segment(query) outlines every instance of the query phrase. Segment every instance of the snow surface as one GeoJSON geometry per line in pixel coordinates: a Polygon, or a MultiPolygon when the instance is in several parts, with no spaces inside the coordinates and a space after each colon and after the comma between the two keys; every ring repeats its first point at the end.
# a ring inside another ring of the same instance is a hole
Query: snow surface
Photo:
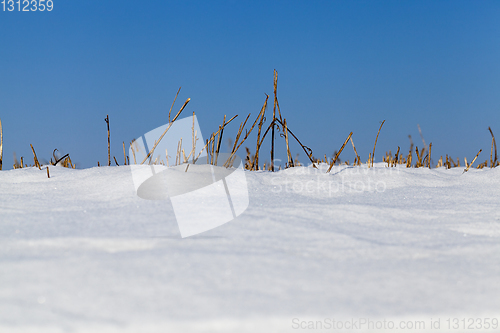
{"type": "MultiPolygon", "coordinates": [[[[408,331],[458,332],[471,330],[448,330],[445,325],[447,318],[500,318],[500,168],[475,170],[462,174],[463,170],[388,168],[381,162],[375,168],[338,166],[329,174],[305,166],[277,172],[245,172],[250,199],[248,210],[234,220],[207,232],[182,240],[170,201],[143,200],[136,195],[129,166],[105,167],[80,170],[50,167],[51,178],[47,179],[46,171],[33,168],[0,172],[0,332],[337,332],[346,330],[305,329],[295,326],[330,319],[352,321],[362,318],[374,321],[425,321],[425,329],[408,331]],[[440,318],[441,330],[431,330],[430,321],[440,318]]],[[[376,331],[365,326],[351,331],[376,331]]]]}

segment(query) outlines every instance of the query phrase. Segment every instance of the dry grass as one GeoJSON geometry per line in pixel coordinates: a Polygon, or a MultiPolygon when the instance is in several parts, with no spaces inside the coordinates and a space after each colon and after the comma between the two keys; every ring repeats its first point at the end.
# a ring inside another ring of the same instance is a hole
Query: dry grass
{"type": "MultiPolygon", "coordinates": [[[[339,156],[345,147],[348,141],[350,140],[353,133],[354,132],[350,132],[350,133],[347,138],[344,142],[339,151],[338,151],[333,159],[330,164],[329,169],[328,167],[327,173],[329,173],[333,167],[339,156]]],[[[326,159],[326,154],[325,156],[325,161],[326,159]]]]}
{"type": "MultiPolygon", "coordinates": [[[[257,126],[255,149],[255,154],[251,154],[251,149],[245,146],[246,156],[244,163],[244,168],[251,171],[264,170],[272,171],[276,169],[275,160],[276,152],[279,147],[286,153],[287,159],[284,168],[302,166],[297,155],[293,160],[291,141],[292,137],[302,149],[314,168],[317,168],[316,164],[323,163],[330,165],[327,171],[329,173],[335,164],[341,164],[340,156],[348,142],[350,140],[355,156],[352,166],[361,166],[362,162],[353,140],[353,131],[349,134],[339,150],[335,152],[333,158],[329,161],[326,153],[322,160],[314,158],[312,149],[302,143],[292,131],[286,118],[282,117],[277,94],[278,73],[275,69],[273,84],[274,99],[272,119],[267,126],[265,115],[267,109],[269,96],[267,95],[264,103],[261,109],[250,128],[245,129],[251,113],[241,122],[235,138],[232,142],[227,160],[222,164],[226,167],[231,167],[238,151],[249,138],[253,130],[257,126]],[[265,151],[271,159],[260,165],[263,152],[263,144],[269,131],[271,135],[269,150],[265,151]],[[278,144],[276,131],[281,132],[279,136],[284,139],[282,144],[278,144]]],[[[460,167],[460,158],[454,159],[448,155],[440,156],[437,164],[433,165],[431,156],[432,142],[427,146],[423,136],[421,126],[416,124],[424,146],[420,149],[414,146],[411,136],[409,136],[410,146],[406,157],[401,152],[401,148],[397,145],[397,152],[393,155],[391,151],[387,152],[383,158],[388,167],[427,168],[435,168],[444,167],[448,169],[460,167]],[[416,157],[412,158],[415,151],[416,157]]],[[[186,149],[182,147],[182,138],[180,138],[175,156],[175,165],[186,163],[196,163],[203,151],[207,151],[207,164],[220,165],[219,157],[226,126],[238,116],[236,115],[226,122],[226,114],[222,120],[222,124],[218,126],[218,130],[212,133],[199,154],[195,156],[196,143],[199,138],[195,130],[195,115],[193,111],[193,123],[190,148],[186,149]]],[[[169,124],[142,161],[136,161],[137,144],[134,139],[130,142],[132,157],[127,156],[124,141],[122,144],[124,159],[123,165],[129,165],[131,157],[134,163],[147,164],[165,164],[159,155],[155,158],[155,149],[190,101],[190,97],[186,100],[175,116],[171,120],[171,113],[181,88],[179,88],[168,113],[169,124]]],[[[479,164],[476,168],[481,169],[489,166],[493,168],[499,166],[496,143],[492,129],[488,128],[492,138],[490,154],[490,159],[479,164]]],[[[56,157],[54,150],[50,165],[60,165],[71,168],[75,168],[68,153],[60,158],[56,157]]],[[[379,135],[386,120],[381,122],[376,136],[372,152],[368,156],[366,163],[369,168],[374,167],[375,153],[379,135]]],[[[109,114],[105,119],[107,125],[108,139],[108,165],[111,165],[111,153],[109,119],[109,114]]],[[[0,120],[0,171],[2,168],[3,138],[2,125],[0,120]]],[[[481,149],[470,164],[465,157],[465,173],[471,168],[482,150],[481,149]]],[[[14,153],[14,168],[21,168],[26,167],[22,156],[20,164],[14,153]]],[[[34,166],[42,169],[33,146],[31,145],[34,158],[34,166]]],[[[173,164],[168,160],[168,152],[165,151],[167,167],[173,164]]],[[[47,175],[50,179],[49,170],[47,166],[47,175]]],[[[117,159],[113,156],[116,165],[118,165],[117,159]]],[[[350,165],[348,160],[343,164],[350,165]]],[[[281,166],[276,167],[280,170],[281,166]]]]}
{"type": "Polygon", "coordinates": [[[369,158],[370,161],[371,159],[371,167],[373,167],[374,158],[375,154],[375,150],[378,138],[379,135],[383,125],[384,125],[385,121],[386,120],[383,120],[379,128],[375,141],[374,145],[373,152],[369,158]]]}

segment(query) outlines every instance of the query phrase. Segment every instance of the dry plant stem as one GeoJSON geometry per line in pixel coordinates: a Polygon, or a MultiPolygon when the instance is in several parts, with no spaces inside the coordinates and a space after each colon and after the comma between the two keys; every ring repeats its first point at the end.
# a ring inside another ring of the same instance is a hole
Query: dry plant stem
{"type": "Polygon", "coordinates": [[[464,173],[468,171],[469,169],[473,164],[479,155],[482,151],[482,150],[481,148],[475,157],[470,164],[469,163],[464,171],[464,173]]]}
{"type": "Polygon", "coordinates": [[[46,168],[47,172],[47,177],[50,178],[49,169],[48,165],[46,168]]]}
{"type": "Polygon", "coordinates": [[[2,170],[3,148],[3,133],[1,119],[0,120],[0,170],[2,170]]]}
{"type": "MultiPolygon", "coordinates": [[[[313,167],[317,169],[317,168],[314,161],[313,162],[312,154],[312,150],[308,147],[302,144],[300,141],[288,127],[287,130],[294,138],[299,144],[302,148],[311,162],[313,167]],[[308,151],[309,149],[309,153],[308,151]]],[[[278,119],[275,120],[280,123],[283,127],[283,123],[278,119]]]]}
{"type": "Polygon", "coordinates": [[[284,132],[286,144],[287,149],[288,165],[289,167],[293,167],[293,161],[289,147],[288,133],[286,119],[283,120],[284,124],[284,132]]]}
{"type": "Polygon", "coordinates": [[[271,145],[271,153],[270,151],[271,159],[271,171],[274,172],[274,149],[275,129],[276,110],[277,98],[277,72],[278,71],[274,70],[274,99],[273,116],[273,120],[271,124],[272,128],[271,145]]]}
{"type": "Polygon", "coordinates": [[[113,158],[115,162],[116,166],[120,166],[119,165],[117,161],[115,156],[113,156],[113,158]]]}
{"type": "Polygon", "coordinates": [[[492,144],[494,145],[495,153],[493,161],[493,163],[491,163],[491,166],[494,167],[497,165],[497,150],[496,141],[493,133],[491,129],[491,127],[489,127],[490,134],[492,135],[492,144]]]}
{"type": "Polygon", "coordinates": [[[61,161],[70,156],[68,155],[70,154],[68,154],[64,155],[64,156],[60,158],[55,161],[54,165],[56,165],[61,161]]]}
{"type": "Polygon", "coordinates": [[[156,148],[156,147],[170,128],[173,123],[178,117],[184,109],[189,102],[190,100],[190,98],[188,98],[183,105],[176,115],[169,124],[166,129],[156,142],[153,147],[148,153],[147,155],[141,163],[142,164],[149,158],[150,158],[156,148]]]}
{"type": "Polygon", "coordinates": [[[133,145],[135,142],[135,140],[131,142],[130,145],[132,149],[132,152],[134,160],[134,164],[137,164],[135,152],[135,149],[133,145]]]}
{"type": "Polygon", "coordinates": [[[429,145],[429,150],[427,163],[429,170],[431,167],[431,155],[432,141],[429,145]]]}
{"type": "MultiPolygon", "coordinates": [[[[228,160],[232,159],[233,156],[236,152],[246,140],[249,136],[255,126],[267,107],[268,95],[266,95],[266,99],[261,111],[254,122],[249,130],[247,131],[245,136],[235,149],[234,148],[229,157],[228,160]]],[[[228,161],[227,160],[224,164],[224,166],[228,167],[227,166],[228,161]]],[[[237,141],[236,140],[234,145],[236,146],[237,141]]]]}
{"type": "Polygon", "coordinates": [[[224,115],[223,121],[223,125],[221,126],[220,135],[217,146],[217,154],[221,153],[220,152],[220,148],[222,140],[223,133],[225,121],[226,121],[226,115],[224,115]]]}
{"type": "Polygon", "coordinates": [[[33,144],[30,144],[34,157],[34,162],[36,167],[38,167],[41,171],[41,167],[39,163],[34,149],[32,145],[33,144]]]}
{"type": "MultiPolygon", "coordinates": [[[[211,142],[215,137],[215,135],[220,131],[218,131],[212,135],[209,141],[207,138],[205,146],[201,149],[198,155],[194,160],[193,164],[196,163],[196,162],[204,150],[208,151],[207,152],[207,163],[209,163],[208,157],[209,155],[209,149],[210,149],[209,145],[211,142]]],[[[239,115],[235,115],[228,121],[223,125],[225,126],[227,125],[234,119],[239,115]]],[[[242,128],[240,124],[240,133],[242,129],[242,128]]],[[[250,113],[247,117],[247,120],[250,115],[250,113]]],[[[245,122],[246,124],[246,119],[245,122]]],[[[239,137],[238,135],[237,138],[239,137]]]]}
{"type": "MultiPolygon", "coordinates": [[[[255,166],[254,166],[257,171],[259,167],[259,163],[258,161],[259,157],[259,153],[261,145],[260,137],[263,123],[264,119],[265,111],[266,108],[264,108],[264,112],[261,112],[260,115],[260,121],[258,127],[257,141],[256,148],[255,158],[254,160],[255,166]]],[[[267,97],[265,105],[267,106],[267,97]]]]}
{"type": "Polygon", "coordinates": [[[171,112],[176,100],[181,89],[181,88],[180,86],[176,95],[169,111],[169,113],[168,120],[170,124],[171,116],[171,112]]]}
{"type": "Polygon", "coordinates": [[[353,133],[354,132],[350,132],[350,133],[340,149],[337,153],[332,161],[328,170],[327,169],[327,173],[329,173],[333,167],[333,166],[335,163],[340,154],[343,150],[347,143],[350,139],[353,133]]]}
{"type": "Polygon", "coordinates": [[[110,136],[109,119],[109,115],[106,115],[108,116],[104,119],[107,124],[108,138],[108,166],[112,165],[111,164],[110,147],[110,136]]]}
{"type": "MultiPolygon", "coordinates": [[[[191,156],[192,154],[192,160],[194,164],[194,159],[196,143],[196,134],[194,129],[195,125],[195,113],[193,110],[193,118],[192,135],[192,150],[190,154],[191,156]]],[[[187,169],[186,170],[187,172],[187,169]]]]}
{"type": "Polygon", "coordinates": [[[373,152],[371,156],[371,165],[373,168],[373,163],[375,154],[375,150],[379,134],[384,123],[385,123],[385,119],[381,124],[378,131],[374,145],[373,152]]]}
{"type": "Polygon", "coordinates": [[[234,153],[236,150],[236,146],[238,142],[244,128],[248,119],[249,119],[250,115],[250,113],[245,120],[245,121],[241,123],[233,145],[233,147],[231,151],[231,153],[234,153]]]}
{"type": "MultiPolygon", "coordinates": [[[[353,149],[355,153],[358,165],[360,165],[361,164],[360,159],[354,144],[352,138],[352,136],[350,139],[353,149]]],[[[356,163],[353,164],[356,165],[356,163]]]]}
{"type": "Polygon", "coordinates": [[[176,156],[176,164],[174,165],[179,165],[181,162],[181,154],[182,142],[182,138],[181,138],[178,143],[177,151],[176,156]]]}
{"type": "Polygon", "coordinates": [[[123,142],[123,146],[124,160],[124,165],[127,165],[127,159],[125,149],[125,145],[123,140],[122,144],[123,142]]]}
{"type": "Polygon", "coordinates": [[[217,165],[218,157],[220,152],[220,148],[222,140],[223,133],[225,121],[226,121],[226,115],[224,115],[222,126],[219,126],[220,131],[220,135],[218,136],[218,140],[217,145],[215,159],[215,164],[213,165],[217,165]]]}
{"type": "MultiPolygon", "coordinates": [[[[209,164],[209,151],[208,144],[209,146],[209,141],[207,138],[206,143],[206,144],[204,148],[205,150],[206,148],[207,156],[207,164],[209,164]]],[[[200,153],[201,155],[201,152],[200,153]]]]}
{"type": "MultiPolygon", "coordinates": [[[[409,168],[411,167],[412,161],[412,148],[410,148],[409,155],[408,153],[406,167],[409,168]]],[[[413,146],[412,144],[411,147],[413,146]]]]}

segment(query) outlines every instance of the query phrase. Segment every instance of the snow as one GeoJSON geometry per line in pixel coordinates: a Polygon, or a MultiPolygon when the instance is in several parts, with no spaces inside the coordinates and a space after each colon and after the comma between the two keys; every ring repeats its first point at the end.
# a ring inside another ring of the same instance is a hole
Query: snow
{"type": "MultiPolygon", "coordinates": [[[[145,200],[137,196],[130,167],[106,167],[78,170],[50,166],[50,180],[45,172],[34,168],[0,171],[0,332],[287,332],[342,331],[318,327],[317,321],[350,321],[361,320],[405,322],[425,321],[425,329],[408,331],[460,332],[446,329],[447,318],[469,319],[500,318],[500,169],[472,169],[463,174],[463,169],[387,168],[384,163],[376,163],[374,168],[337,166],[327,175],[325,164],[318,170],[306,166],[276,172],[245,172],[250,204],[245,212],[233,220],[209,231],[186,238],[181,237],[172,206],[168,200],[145,200]],[[431,330],[431,322],[440,319],[441,330],[431,330]],[[301,329],[316,322],[314,329],[301,329]]],[[[364,327],[352,331],[392,331],[364,327]]]]}

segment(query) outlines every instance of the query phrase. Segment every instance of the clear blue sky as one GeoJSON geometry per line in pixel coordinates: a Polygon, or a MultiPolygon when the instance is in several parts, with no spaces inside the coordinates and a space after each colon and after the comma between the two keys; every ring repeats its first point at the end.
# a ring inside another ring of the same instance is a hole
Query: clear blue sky
{"type": "MultiPolygon", "coordinates": [[[[272,94],[273,68],[279,72],[278,95],[282,112],[290,127],[317,156],[332,155],[351,130],[359,153],[365,161],[371,151],[380,122],[386,119],[377,148],[376,160],[380,161],[386,149],[408,151],[410,133],[418,146],[422,146],[417,127],[419,123],[427,143],[432,142],[434,162],[441,153],[470,159],[482,148],[481,160],[488,158],[491,141],[488,126],[500,137],[500,1],[247,1],[80,1],[54,0],[53,12],[0,12],[0,116],[4,130],[4,169],[11,169],[13,151],[32,163],[31,142],[40,158],[49,159],[54,148],[69,154],[80,167],[90,167],[107,161],[106,113],[110,115],[112,152],[121,163],[123,157],[121,144],[167,122],[167,114],[178,87],[182,85],[175,112],[187,97],[192,98],[184,116],[195,111],[205,137],[217,128],[224,115],[240,114],[234,130],[249,112],[256,116],[267,94],[272,94]]],[[[353,160],[352,150],[349,146],[341,158],[353,160]]],[[[294,146],[304,162],[304,153],[294,146]]]]}

